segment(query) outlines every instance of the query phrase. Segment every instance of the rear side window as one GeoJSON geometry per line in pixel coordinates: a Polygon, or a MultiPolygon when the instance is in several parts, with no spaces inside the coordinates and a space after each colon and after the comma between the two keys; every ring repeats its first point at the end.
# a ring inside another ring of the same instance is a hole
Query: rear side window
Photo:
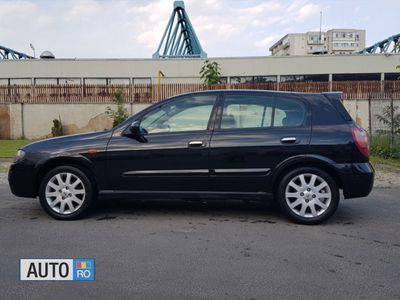
{"type": "Polygon", "coordinates": [[[300,126],[304,123],[306,112],[304,105],[300,101],[296,101],[292,99],[288,99],[283,97],[277,97],[275,104],[274,123],[274,127],[295,127],[300,126]]]}
{"type": "Polygon", "coordinates": [[[304,105],[300,102],[284,97],[240,95],[229,95],[225,97],[223,111],[221,121],[221,129],[226,129],[259,128],[282,127],[294,127],[302,125],[304,123],[306,112],[304,105]]]}

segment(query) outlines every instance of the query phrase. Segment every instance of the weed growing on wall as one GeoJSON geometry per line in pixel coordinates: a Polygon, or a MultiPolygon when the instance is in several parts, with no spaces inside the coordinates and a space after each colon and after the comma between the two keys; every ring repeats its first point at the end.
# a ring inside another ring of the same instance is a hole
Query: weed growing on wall
{"type": "Polygon", "coordinates": [[[128,117],[128,111],[123,105],[123,93],[121,90],[117,90],[117,91],[113,93],[114,101],[117,105],[117,109],[115,110],[108,106],[105,113],[113,119],[113,125],[114,127],[126,120],[128,117]]]}

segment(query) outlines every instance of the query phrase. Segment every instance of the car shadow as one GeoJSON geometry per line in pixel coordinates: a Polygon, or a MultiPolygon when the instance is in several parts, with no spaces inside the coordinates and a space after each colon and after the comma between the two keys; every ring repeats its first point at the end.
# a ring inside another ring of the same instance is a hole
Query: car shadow
{"type": "Polygon", "coordinates": [[[246,202],[239,200],[213,200],[207,201],[165,200],[111,199],[101,199],[94,209],[89,218],[99,220],[105,220],[123,217],[152,216],[166,216],[172,218],[178,216],[186,216],[204,218],[204,217],[213,218],[217,217],[222,218],[249,219],[252,221],[260,221],[271,223],[276,223],[277,221],[286,220],[275,203],[273,201],[259,202],[246,202]]]}

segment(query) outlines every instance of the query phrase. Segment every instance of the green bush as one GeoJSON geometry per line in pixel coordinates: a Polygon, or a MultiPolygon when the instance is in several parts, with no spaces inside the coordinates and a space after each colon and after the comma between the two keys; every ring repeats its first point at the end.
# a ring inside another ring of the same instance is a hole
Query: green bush
{"type": "Polygon", "coordinates": [[[63,129],[61,121],[61,120],[60,116],[59,119],[53,119],[53,127],[51,128],[51,132],[53,137],[62,136],[63,134],[63,129]]]}
{"type": "Polygon", "coordinates": [[[220,77],[221,75],[221,69],[218,63],[214,61],[205,60],[203,65],[200,71],[200,77],[206,85],[219,84],[221,81],[220,77]]]}
{"type": "Polygon", "coordinates": [[[378,134],[380,135],[373,136],[370,140],[370,151],[371,155],[376,156],[387,159],[392,158],[399,158],[400,156],[399,137],[396,136],[394,145],[391,148],[390,135],[378,134]]]}
{"type": "Polygon", "coordinates": [[[113,120],[113,127],[114,127],[126,120],[129,116],[128,111],[123,105],[123,93],[120,89],[113,94],[115,103],[117,104],[117,109],[115,110],[110,107],[106,107],[106,114],[112,118],[113,120]]]}

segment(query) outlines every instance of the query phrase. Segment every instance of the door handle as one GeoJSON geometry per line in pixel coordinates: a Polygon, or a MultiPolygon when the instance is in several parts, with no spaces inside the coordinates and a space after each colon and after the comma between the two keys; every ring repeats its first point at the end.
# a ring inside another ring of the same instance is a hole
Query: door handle
{"type": "Polygon", "coordinates": [[[197,140],[193,141],[190,141],[188,145],[190,147],[200,147],[204,146],[204,142],[202,141],[197,140]]]}
{"type": "Polygon", "coordinates": [[[281,143],[295,143],[297,139],[295,138],[297,137],[285,137],[281,139],[281,143]]]}

